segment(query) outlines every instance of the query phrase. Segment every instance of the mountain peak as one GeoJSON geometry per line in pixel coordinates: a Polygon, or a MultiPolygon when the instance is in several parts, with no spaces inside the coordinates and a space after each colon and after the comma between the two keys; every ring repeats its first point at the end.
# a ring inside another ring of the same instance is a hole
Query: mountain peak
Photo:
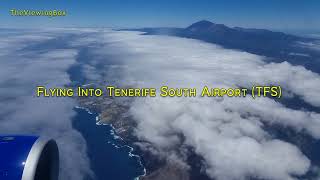
{"type": "Polygon", "coordinates": [[[203,20],[196,22],[191,25],[213,25],[214,23],[210,21],[206,20],[203,20]]]}
{"type": "Polygon", "coordinates": [[[195,23],[194,23],[187,28],[195,28],[193,27],[202,28],[208,28],[212,26],[213,25],[215,24],[207,20],[202,20],[200,21],[199,21],[195,23]]]}
{"type": "Polygon", "coordinates": [[[212,22],[206,20],[202,20],[195,23],[185,29],[194,32],[222,32],[230,30],[230,28],[229,28],[223,24],[216,24],[212,22]]]}

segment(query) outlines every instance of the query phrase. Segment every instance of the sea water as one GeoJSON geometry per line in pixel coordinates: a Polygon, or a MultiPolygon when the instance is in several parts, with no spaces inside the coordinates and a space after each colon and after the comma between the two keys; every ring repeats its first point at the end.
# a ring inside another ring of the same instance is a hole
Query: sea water
{"type": "Polygon", "coordinates": [[[96,125],[96,118],[98,114],[90,112],[84,109],[78,107],[74,109],[77,113],[73,120],[73,124],[74,128],[78,130],[82,135],[86,141],[87,145],[87,153],[90,160],[91,169],[92,169],[95,175],[94,180],[132,180],[144,174],[144,168],[140,161],[140,157],[131,153],[132,148],[128,146],[120,139],[115,135],[112,126],[108,125],[96,125]]]}

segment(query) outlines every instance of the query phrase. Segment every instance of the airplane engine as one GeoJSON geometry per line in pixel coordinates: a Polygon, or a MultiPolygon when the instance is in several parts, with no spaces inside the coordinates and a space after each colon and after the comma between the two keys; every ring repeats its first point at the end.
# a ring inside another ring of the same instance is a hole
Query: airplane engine
{"type": "Polygon", "coordinates": [[[55,140],[34,136],[0,136],[0,179],[3,180],[58,180],[59,172],[59,154],[58,147],[55,140]]]}

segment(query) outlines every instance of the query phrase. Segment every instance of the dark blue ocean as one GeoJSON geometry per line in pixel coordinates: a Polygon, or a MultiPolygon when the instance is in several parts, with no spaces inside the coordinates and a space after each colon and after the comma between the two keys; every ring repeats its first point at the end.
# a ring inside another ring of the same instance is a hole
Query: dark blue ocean
{"type": "MultiPolygon", "coordinates": [[[[75,108],[75,110],[77,113],[73,120],[73,124],[74,128],[80,131],[87,143],[87,152],[90,159],[90,164],[92,169],[95,174],[94,180],[132,180],[141,175],[144,174],[144,168],[140,162],[140,157],[130,154],[131,149],[123,143],[121,139],[117,139],[113,134],[112,127],[108,125],[96,125],[96,118],[97,114],[89,112],[83,109],[75,108]]],[[[88,180],[93,178],[87,177],[88,180]]]]}

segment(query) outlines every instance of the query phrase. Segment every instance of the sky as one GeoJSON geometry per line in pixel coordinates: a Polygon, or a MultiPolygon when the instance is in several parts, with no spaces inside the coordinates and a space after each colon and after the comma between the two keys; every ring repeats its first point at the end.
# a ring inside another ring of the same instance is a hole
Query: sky
{"type": "Polygon", "coordinates": [[[125,0],[108,0],[106,1],[98,0],[3,0],[0,3],[0,27],[80,27],[173,27],[185,27],[197,21],[205,19],[216,23],[220,23],[232,26],[248,27],[274,29],[288,31],[302,30],[303,31],[320,31],[320,22],[318,19],[320,16],[320,1],[314,0],[303,1],[299,0],[270,0],[266,1],[260,0],[248,0],[244,1],[230,0],[199,0],[195,1],[187,0],[163,0],[159,1],[143,0],[137,0],[133,1],[125,0]],[[66,17],[57,17],[53,18],[43,17],[12,17],[9,12],[10,9],[17,9],[48,10],[57,9],[66,10],[68,14],[66,17]]]}

